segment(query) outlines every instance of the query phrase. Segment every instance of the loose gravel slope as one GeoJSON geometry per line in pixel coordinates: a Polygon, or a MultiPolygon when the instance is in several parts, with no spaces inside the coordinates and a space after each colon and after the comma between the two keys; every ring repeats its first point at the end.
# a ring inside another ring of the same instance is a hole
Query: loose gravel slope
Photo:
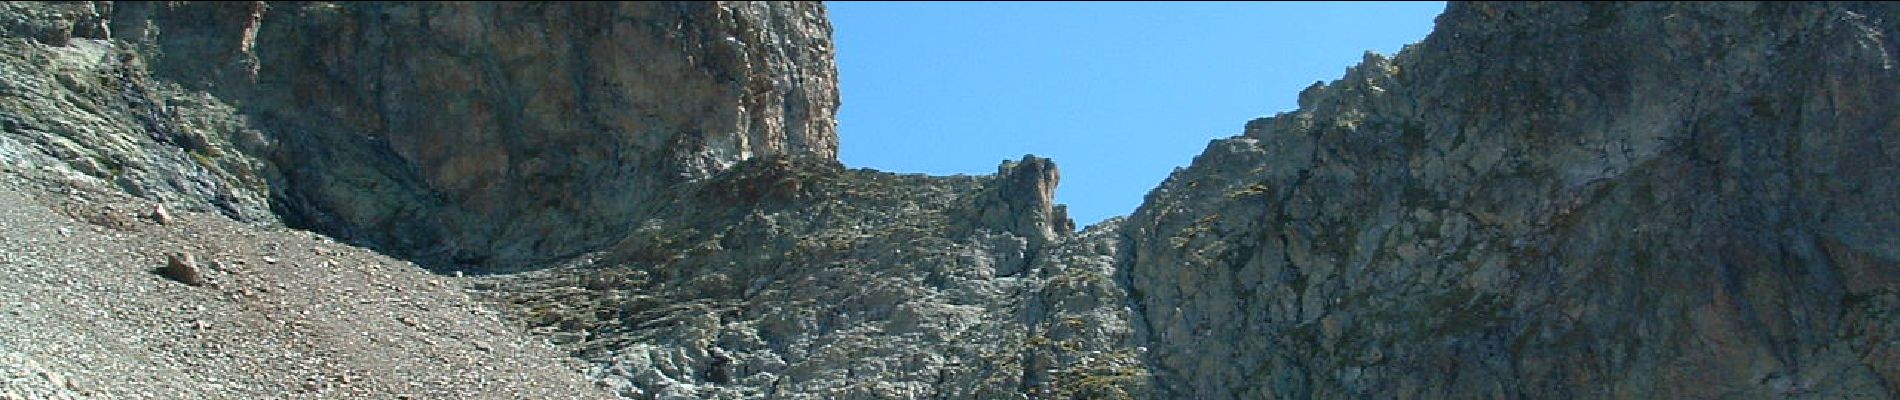
{"type": "Polygon", "coordinates": [[[301,231],[245,225],[214,214],[172,212],[163,224],[154,215],[155,204],[78,182],[27,178],[18,171],[0,174],[0,361],[0,399],[79,398],[248,399],[308,398],[609,398],[583,378],[569,359],[497,319],[497,314],[471,299],[453,278],[434,276],[413,265],[301,231]],[[190,253],[207,280],[203,286],[191,286],[155,273],[172,253],[190,253]]]}

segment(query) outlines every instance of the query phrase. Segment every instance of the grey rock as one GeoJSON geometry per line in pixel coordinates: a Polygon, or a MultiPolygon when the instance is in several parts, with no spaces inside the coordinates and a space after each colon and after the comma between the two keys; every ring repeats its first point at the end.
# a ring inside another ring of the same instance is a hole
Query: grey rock
{"type": "MultiPolygon", "coordinates": [[[[189,92],[170,82],[149,78],[142,58],[113,41],[81,37],[58,47],[16,37],[0,38],[0,75],[7,76],[0,98],[0,155],[16,168],[52,171],[62,181],[91,186],[112,187],[171,205],[178,210],[216,212],[244,221],[273,221],[262,172],[266,167],[253,157],[238,152],[229,140],[250,128],[225,101],[203,94],[189,92]]],[[[39,13],[71,17],[78,11],[61,9],[72,3],[6,3],[11,18],[32,17],[39,13]]]]}
{"type": "Polygon", "coordinates": [[[653,219],[610,250],[586,256],[555,269],[489,277],[490,296],[515,307],[516,318],[549,335],[587,338],[564,346],[596,367],[591,374],[631,398],[1024,398],[1090,393],[1127,398],[1145,393],[1145,374],[1129,345],[1132,336],[1114,280],[1115,224],[1103,224],[1081,234],[1053,232],[1054,164],[1039,158],[1004,165],[997,175],[934,177],[844,169],[829,159],[772,157],[747,161],[676,193],[666,218],[653,219]],[[972,205],[992,205],[989,220],[969,225],[972,205]]]}
{"type": "Polygon", "coordinates": [[[1004,161],[998,168],[994,181],[972,196],[959,218],[959,228],[967,230],[986,229],[1011,233],[1030,239],[1032,249],[1075,232],[1074,222],[1067,217],[1066,207],[1055,202],[1055,189],[1060,180],[1060,171],[1051,160],[1026,154],[1021,161],[1004,161]]]}
{"type": "MultiPolygon", "coordinates": [[[[68,189],[68,215],[131,235],[155,235],[84,199],[102,191],[128,192],[180,210],[215,211],[234,219],[305,227],[440,268],[503,273],[456,276],[516,324],[584,362],[588,377],[626,398],[1480,398],[1895,398],[1900,271],[1896,120],[1895,5],[1850,3],[1452,3],[1429,38],[1390,57],[1370,53],[1339,80],[1302,90],[1298,110],[1248,122],[1240,136],[1220,140],[1150,193],[1136,213],[1077,232],[1055,196],[1060,174],[1052,161],[1027,155],[986,176],[922,176],[846,168],[835,160],[836,81],[823,5],[802,3],[160,3],[0,3],[13,13],[0,29],[0,141],[7,172],[68,189]]],[[[263,270],[346,268],[321,251],[258,248],[263,270]]],[[[337,376],[378,388],[377,376],[305,370],[307,391],[338,394],[337,376]]],[[[438,318],[374,318],[400,333],[462,326],[438,318]]],[[[285,297],[316,288],[257,282],[255,292],[285,297]]],[[[452,348],[502,356],[515,349],[476,342],[452,348]]]]}
{"type": "Polygon", "coordinates": [[[1894,364],[1866,356],[1892,354],[1895,343],[1876,339],[1899,272],[1888,234],[1900,220],[1883,205],[1900,196],[1890,161],[1898,127],[1891,89],[1900,73],[1888,68],[1896,9],[1883,3],[1453,3],[1428,38],[1391,58],[1370,54],[1340,80],[1302,91],[1299,110],[1248,123],[1244,136],[1216,141],[1190,167],[1171,176],[1127,222],[1129,294],[1158,394],[1170,398],[1407,398],[1536,397],[1798,398],[1893,397],[1894,364]]]}
{"type": "Polygon", "coordinates": [[[0,123],[9,132],[0,152],[36,164],[57,166],[149,198],[260,222],[280,221],[442,267],[511,267],[596,249],[656,208],[649,200],[672,185],[702,178],[752,156],[792,154],[835,158],[837,93],[829,30],[821,3],[580,3],[132,2],[101,6],[84,3],[7,3],[11,22],[0,21],[0,34],[39,38],[37,43],[8,42],[10,88],[0,101],[14,103],[0,123]],[[40,106],[76,102],[65,110],[37,112],[40,106]],[[70,67],[38,70],[49,59],[70,67]]]}

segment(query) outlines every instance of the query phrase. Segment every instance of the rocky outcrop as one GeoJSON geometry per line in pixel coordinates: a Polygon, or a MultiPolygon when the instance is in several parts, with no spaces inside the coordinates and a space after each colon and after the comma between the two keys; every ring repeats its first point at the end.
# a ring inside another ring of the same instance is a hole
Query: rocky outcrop
{"type": "Polygon", "coordinates": [[[112,186],[135,195],[175,205],[182,210],[218,211],[237,220],[272,221],[265,177],[269,166],[242,151],[240,144],[263,137],[227,101],[150,76],[144,57],[108,40],[102,25],[111,7],[87,2],[4,2],[0,6],[6,17],[0,24],[0,84],[0,155],[7,168],[49,171],[60,180],[112,186]]]}
{"type": "MultiPolygon", "coordinates": [[[[202,129],[212,140],[184,141],[178,146],[216,161],[229,152],[254,168],[204,180],[201,197],[245,207],[259,206],[263,197],[284,221],[414,259],[463,268],[512,266],[582,252],[610,241],[651,206],[650,199],[672,184],[705,177],[743,159],[780,153],[835,158],[837,93],[830,36],[822,5],[814,3],[566,3],[130,2],[113,4],[13,4],[20,17],[0,29],[40,43],[24,53],[94,51],[81,56],[126,88],[125,100],[86,92],[81,98],[124,109],[137,123],[100,124],[134,130],[75,141],[79,152],[111,154],[104,144],[154,135],[160,145],[202,129]],[[198,98],[209,105],[168,103],[143,87],[173,85],[167,95],[198,98]],[[186,127],[189,117],[214,108],[208,127],[186,127]],[[146,72],[164,83],[144,84],[146,72]]],[[[165,154],[156,146],[133,146],[148,154],[165,154]]],[[[40,144],[63,160],[80,158],[40,144]]],[[[89,77],[71,85],[107,85],[89,77]]],[[[80,171],[109,180],[112,171],[80,171]]]]}
{"type": "Polygon", "coordinates": [[[1048,197],[1006,198],[1027,189],[1054,191],[1054,164],[1037,158],[1003,164],[998,175],[935,177],[845,169],[828,159],[768,157],[744,162],[711,178],[680,187],[666,210],[607,251],[591,254],[555,269],[487,278],[495,297],[514,307],[531,329],[554,337],[593,366],[592,375],[630,398],[1004,398],[1083,393],[1123,398],[1146,389],[1144,375],[1131,348],[1133,337],[1111,274],[1118,235],[1111,224],[1080,234],[1048,231],[1069,221],[1047,221],[1048,197]],[[962,226],[969,205],[990,203],[1040,206],[991,211],[997,226],[962,226]],[[1018,231],[1017,221],[1043,221],[1036,230],[1018,231]]]}
{"type": "Polygon", "coordinates": [[[1435,33],[1391,59],[1370,55],[1341,80],[1301,92],[1300,110],[1248,123],[1244,136],[1215,141],[1193,166],[1170,177],[1127,222],[1129,251],[1125,275],[1159,394],[1172,398],[1456,398],[1481,397],[1794,398],[1891,397],[1897,380],[1892,324],[1900,263],[1892,233],[1900,222],[1891,205],[1900,195],[1900,182],[1893,179],[1900,126],[1894,91],[1900,75],[1892,66],[1897,9],[1885,3],[1589,3],[1529,4],[1455,3],[1440,17],[1435,33]]]}
{"type": "Polygon", "coordinates": [[[7,2],[0,5],[0,10],[6,11],[7,17],[0,19],[0,36],[29,39],[50,46],[68,46],[74,38],[104,39],[109,36],[105,15],[110,12],[110,3],[83,1],[64,2],[7,2]]]}
{"type": "Polygon", "coordinates": [[[1060,180],[1060,171],[1051,160],[1026,154],[1020,161],[1006,161],[999,166],[995,177],[996,181],[970,196],[970,200],[961,205],[956,228],[964,231],[987,229],[1011,233],[1030,239],[1032,248],[1039,248],[1045,244],[1059,239],[1075,231],[1074,222],[1068,218],[1065,205],[1055,203],[1055,190],[1060,180]]]}

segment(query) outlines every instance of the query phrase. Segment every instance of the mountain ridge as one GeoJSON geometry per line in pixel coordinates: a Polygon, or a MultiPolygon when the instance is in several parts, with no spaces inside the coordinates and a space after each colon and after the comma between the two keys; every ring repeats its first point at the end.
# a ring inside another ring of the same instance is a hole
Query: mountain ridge
{"type": "Polygon", "coordinates": [[[78,296],[60,273],[101,276],[109,293],[161,293],[119,319],[80,312],[41,312],[40,299],[13,299],[14,316],[63,330],[0,331],[4,392],[37,397],[132,397],[136,389],[100,377],[50,338],[119,335],[84,326],[162,324],[166,346],[251,346],[236,359],[156,348],[82,348],[78,356],[183,365],[271,365],[259,375],[235,378],[177,368],[132,377],[199,394],[510,396],[509,388],[559,397],[688,398],[1042,398],[1895,397],[1900,306],[1897,197],[1895,132],[1894,6],[1876,3],[1450,3],[1431,36],[1390,57],[1369,53],[1339,79],[1302,90],[1298,110],[1247,122],[1241,135],[1219,140],[1149,193],[1135,213],[1077,230],[1055,197],[1061,174],[1053,161],[1027,154],[986,176],[929,176],[847,168],[836,160],[836,76],[823,4],[762,2],[577,4],[6,2],[0,36],[0,140],[8,195],[53,205],[9,204],[7,222],[58,235],[152,238],[115,251],[119,259],[56,257],[79,246],[9,236],[4,286],[51,296],[78,296]],[[283,244],[246,240],[209,244],[153,215],[164,207],[212,230],[259,237],[308,228],[360,247],[284,238],[317,257],[288,263],[283,244]],[[239,319],[206,321],[201,309],[242,309],[256,291],[327,298],[267,309],[318,321],[272,332],[239,319]],[[409,391],[372,375],[485,382],[467,368],[494,362],[525,363],[539,378],[409,391]],[[195,289],[150,272],[176,251],[196,252],[213,285],[195,289]],[[248,333],[326,349],[312,368],[279,361],[273,344],[229,342],[248,333]],[[431,305],[388,318],[359,317],[392,311],[342,300],[400,298],[426,292],[431,305]],[[372,350],[330,332],[353,329],[404,338],[396,350],[372,350]],[[399,359],[462,356],[451,368],[408,370],[375,361],[385,351],[399,359]],[[258,275],[383,284],[280,288],[258,275]],[[160,320],[186,320],[235,329],[226,335],[185,334],[160,320]],[[562,360],[513,361],[545,344],[568,353],[562,360]],[[433,277],[373,252],[401,256],[443,274],[433,277]],[[188,386],[227,378],[241,389],[221,392],[188,386]],[[79,376],[86,386],[46,380],[47,372],[79,376]],[[434,338],[437,322],[471,328],[434,338]],[[440,313],[465,309],[493,320],[440,313]]]}

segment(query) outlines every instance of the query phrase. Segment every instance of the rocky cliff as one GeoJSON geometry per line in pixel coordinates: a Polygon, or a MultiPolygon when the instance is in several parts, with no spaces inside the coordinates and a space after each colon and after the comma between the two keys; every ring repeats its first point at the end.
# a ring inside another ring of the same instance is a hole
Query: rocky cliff
{"type": "Polygon", "coordinates": [[[1392,57],[1370,54],[1340,80],[1307,88],[1296,111],[1250,122],[1165,181],[1134,214],[1077,231],[1055,196],[1061,174],[1053,161],[1026,155],[985,176],[924,176],[845,168],[835,160],[837,94],[825,11],[820,3],[44,3],[0,3],[0,197],[0,224],[30,233],[1,240],[0,298],[23,323],[0,327],[0,393],[59,398],[85,394],[59,374],[97,383],[116,373],[135,383],[93,390],[112,397],[151,383],[185,396],[352,395],[592,397],[581,376],[624,398],[1771,398],[1899,398],[1900,256],[1896,145],[1895,6],[1873,3],[1452,3],[1430,37],[1392,57]],[[281,225],[303,228],[438,269],[493,274],[431,277],[361,249],[283,232],[281,225]],[[199,253],[205,281],[184,285],[152,272],[178,250],[199,253]],[[564,350],[579,367],[539,358],[543,339],[564,350]],[[521,366],[492,381],[473,371],[495,363],[521,366]],[[145,328],[159,333],[154,341],[104,341],[145,328]],[[152,211],[160,203],[187,217],[176,227],[152,211]],[[71,275],[100,280],[77,295],[71,275]],[[118,360],[94,371],[83,359],[118,360]],[[385,332],[360,341],[348,331],[385,332]]]}
{"type": "Polygon", "coordinates": [[[1130,247],[1122,270],[1160,395],[1177,398],[1601,398],[1892,398],[1900,375],[1893,320],[1900,267],[1895,238],[1900,114],[1894,106],[1896,7],[1882,3],[1590,3],[1530,4],[1456,3],[1447,8],[1431,36],[1390,59],[1370,54],[1341,80],[1301,92],[1299,110],[1248,123],[1244,136],[1213,142],[1194,165],[1171,176],[1124,225],[1130,247]]]}
{"type": "Polygon", "coordinates": [[[131,197],[117,187],[67,179],[34,168],[0,173],[0,287],[0,399],[49,399],[472,398],[614,399],[579,371],[582,366],[549,344],[523,332],[494,308],[473,299],[451,278],[432,274],[412,264],[305,231],[240,223],[218,212],[162,211],[162,203],[131,197]]]}
{"type": "MultiPolygon", "coordinates": [[[[65,85],[83,87],[77,100],[125,107],[86,117],[131,119],[106,126],[144,131],[92,136],[152,137],[196,155],[239,179],[198,179],[209,183],[244,181],[249,185],[200,189],[194,196],[245,210],[267,207],[289,224],[436,265],[507,267],[577,253],[609,241],[649,208],[649,199],[673,183],[700,178],[752,156],[787,154],[836,157],[835,113],[838,104],[829,28],[821,5],[806,3],[626,3],[80,2],[72,4],[18,4],[17,36],[40,38],[34,52],[73,53],[71,63],[99,70],[65,85]],[[215,108],[220,115],[200,117],[201,108],[215,108]]],[[[118,174],[115,165],[136,164],[107,158],[107,166],[81,170],[95,176],[118,174]]],[[[48,128],[49,142],[89,135],[48,128]]],[[[133,176],[125,187],[151,187],[151,180],[133,176]]],[[[231,215],[257,219],[263,214],[244,210],[231,215]]]]}
{"type": "MultiPolygon", "coordinates": [[[[845,169],[835,161],[835,71],[822,5],[802,3],[73,3],[8,3],[5,73],[18,77],[3,94],[7,169],[30,181],[57,187],[112,188],[185,212],[216,212],[267,230],[281,222],[446,270],[541,270],[458,280],[509,310],[513,320],[587,361],[590,378],[631,398],[715,397],[884,398],[932,395],[968,398],[1022,397],[1027,393],[1121,393],[1144,387],[1110,269],[1117,237],[1109,227],[1079,236],[1054,197],[1059,174],[1051,160],[1032,157],[1002,163],[995,176],[931,177],[845,169]]],[[[331,260],[300,264],[320,279],[360,267],[331,260]]],[[[177,249],[131,246],[125,271],[177,249]]],[[[137,220],[146,214],[121,210],[74,213],[75,220],[137,220]]],[[[53,342],[27,334],[25,360],[47,357],[53,342]]],[[[372,297],[422,289],[396,284],[348,289],[372,297]]],[[[89,349],[85,356],[142,358],[149,349],[89,349]]],[[[145,374],[146,380],[203,381],[206,375],[145,374]]],[[[402,326],[366,325],[364,332],[429,327],[401,318],[402,326]]],[[[263,368],[258,380],[296,381],[282,370],[263,368]]],[[[232,254],[205,255],[220,278],[232,254]]],[[[323,376],[310,394],[323,396],[338,377],[323,376]]],[[[276,251],[240,241],[233,253],[276,251]]],[[[164,287],[169,282],[155,275],[131,283],[164,287]]],[[[405,393],[358,383],[356,392],[405,393]]],[[[36,281],[19,283],[33,291],[60,291],[36,281]]],[[[73,327],[80,339],[112,333],[73,327]]],[[[245,394],[271,385],[242,380],[245,394]]],[[[392,364],[353,367],[372,375],[392,364]]],[[[312,312],[308,306],[285,306],[299,316],[312,312]]]]}

